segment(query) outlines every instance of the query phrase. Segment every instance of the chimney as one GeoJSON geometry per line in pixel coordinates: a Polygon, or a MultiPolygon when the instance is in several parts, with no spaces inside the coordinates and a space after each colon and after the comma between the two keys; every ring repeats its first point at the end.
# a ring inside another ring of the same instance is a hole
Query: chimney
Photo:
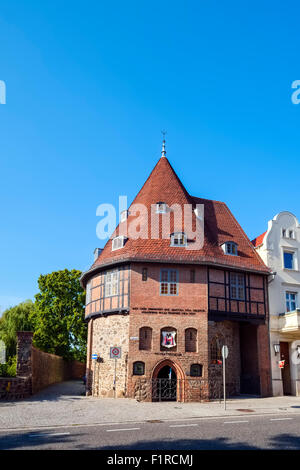
{"type": "Polygon", "coordinates": [[[94,253],[94,261],[96,261],[103,250],[103,248],[95,248],[94,253]]]}

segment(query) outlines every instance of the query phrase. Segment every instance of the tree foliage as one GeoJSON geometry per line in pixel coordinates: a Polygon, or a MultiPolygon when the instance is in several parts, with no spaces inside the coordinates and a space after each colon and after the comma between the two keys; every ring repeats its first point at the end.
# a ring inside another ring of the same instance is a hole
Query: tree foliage
{"type": "Polygon", "coordinates": [[[4,311],[3,315],[0,319],[0,339],[3,340],[6,346],[6,354],[7,358],[14,356],[16,353],[17,331],[31,331],[33,328],[31,317],[34,311],[34,303],[30,300],[21,303],[4,311]]]}
{"type": "Polygon", "coordinates": [[[39,348],[47,352],[61,356],[67,359],[76,359],[81,361],[85,361],[86,355],[87,326],[84,320],[84,313],[85,295],[79,281],[81,272],[77,270],[68,270],[67,269],[40,276],[38,282],[40,292],[35,296],[35,308],[30,318],[34,327],[34,345],[39,348]]]}
{"type": "Polygon", "coordinates": [[[5,364],[0,364],[0,377],[15,377],[16,375],[17,362],[17,358],[16,355],[10,357],[5,364]]]}

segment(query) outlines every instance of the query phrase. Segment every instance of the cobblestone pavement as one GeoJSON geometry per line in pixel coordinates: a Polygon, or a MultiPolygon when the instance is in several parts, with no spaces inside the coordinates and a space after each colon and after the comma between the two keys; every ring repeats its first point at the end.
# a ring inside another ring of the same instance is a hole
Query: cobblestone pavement
{"type": "Polygon", "coordinates": [[[223,407],[223,403],[218,402],[200,403],[183,403],[173,402],[151,403],[140,403],[132,399],[106,399],[86,397],[83,383],[79,381],[68,381],[51,386],[28,399],[20,401],[0,401],[0,429],[21,429],[48,426],[83,425],[130,422],[140,422],[158,420],[177,420],[191,418],[225,416],[244,416],[248,413],[257,414],[267,414],[300,413],[300,397],[280,397],[260,398],[246,397],[227,400],[227,411],[223,407]]]}

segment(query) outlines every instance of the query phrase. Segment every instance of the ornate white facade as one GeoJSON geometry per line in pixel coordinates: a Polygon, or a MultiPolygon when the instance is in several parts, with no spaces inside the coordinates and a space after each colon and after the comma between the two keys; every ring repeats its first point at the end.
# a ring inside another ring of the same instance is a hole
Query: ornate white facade
{"type": "Polygon", "coordinates": [[[284,211],[276,215],[268,224],[268,231],[253,241],[257,252],[266,264],[273,272],[269,280],[270,337],[270,344],[272,375],[272,387],[274,396],[289,394],[300,396],[300,228],[299,221],[292,213],[284,211]],[[279,365],[280,360],[284,360],[284,367],[280,370],[279,365]]]}

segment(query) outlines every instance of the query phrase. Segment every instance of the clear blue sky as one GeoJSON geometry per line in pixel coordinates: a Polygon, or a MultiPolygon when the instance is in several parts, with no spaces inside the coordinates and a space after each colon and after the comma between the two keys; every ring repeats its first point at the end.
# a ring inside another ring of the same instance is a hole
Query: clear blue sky
{"type": "Polygon", "coordinates": [[[7,85],[7,105],[0,105],[0,190],[1,212],[0,248],[0,311],[10,305],[35,295],[39,274],[66,268],[84,270],[92,263],[94,247],[104,245],[96,238],[96,206],[104,202],[116,203],[119,194],[127,194],[130,202],[160,157],[161,129],[167,129],[167,155],[189,192],[196,196],[225,201],[251,239],[266,230],[268,220],[281,210],[288,210],[300,217],[299,184],[300,106],[291,103],[291,83],[300,78],[299,41],[299,3],[295,1],[184,1],[58,1],[9,0],[0,2],[0,77],[7,85]]]}

